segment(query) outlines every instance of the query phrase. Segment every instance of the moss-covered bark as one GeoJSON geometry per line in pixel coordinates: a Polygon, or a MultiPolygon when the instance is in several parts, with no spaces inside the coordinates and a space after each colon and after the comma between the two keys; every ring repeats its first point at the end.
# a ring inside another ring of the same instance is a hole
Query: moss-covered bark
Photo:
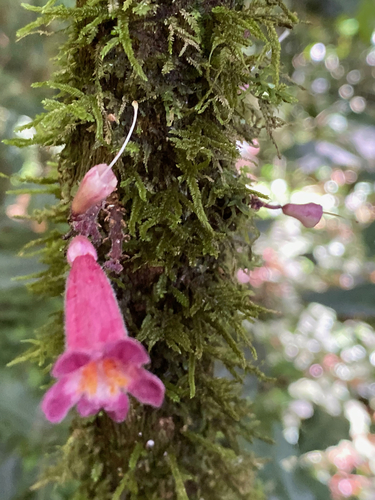
{"type": "MultiPolygon", "coordinates": [[[[273,107],[289,97],[283,84],[279,84],[279,49],[276,27],[291,27],[295,19],[278,0],[253,1],[247,8],[239,0],[77,0],[76,8],[69,9],[51,0],[39,12],[38,20],[20,32],[22,36],[58,20],[67,22],[68,39],[59,56],[59,70],[47,85],[60,91],[56,98],[44,101],[47,112],[34,120],[37,133],[32,141],[14,140],[18,144],[64,145],[57,169],[62,198],[57,206],[35,216],[59,221],[68,220],[69,205],[78,180],[95,164],[111,161],[132,121],[132,100],[139,101],[140,115],[130,148],[114,169],[121,183],[113,203],[123,210],[127,236],[123,249],[123,272],[111,277],[130,332],[150,349],[152,363],[150,370],[161,378],[167,387],[167,397],[160,411],[133,402],[127,421],[116,425],[104,413],[89,419],[75,418],[70,439],[62,449],[58,463],[44,472],[52,481],[79,480],[75,499],[250,499],[258,498],[254,485],[255,459],[241,450],[239,436],[252,440],[255,424],[249,403],[240,397],[243,374],[258,372],[243,352],[252,345],[241,323],[258,315],[259,310],[250,300],[248,291],[234,280],[237,267],[251,267],[251,243],[254,236],[248,179],[236,171],[236,140],[250,141],[266,129],[270,132],[279,122],[273,115],[273,107]],[[232,378],[215,378],[215,363],[224,363],[232,378]]],[[[66,243],[57,232],[46,238],[42,258],[51,266],[31,288],[48,296],[62,294],[66,269],[63,252],[66,243]]],[[[52,361],[62,348],[62,323],[60,315],[39,336],[37,344],[26,356],[52,361]]],[[[104,242],[98,250],[103,263],[110,244],[104,242]]],[[[107,234],[109,226],[104,213],[101,219],[103,235],[107,234]]]]}

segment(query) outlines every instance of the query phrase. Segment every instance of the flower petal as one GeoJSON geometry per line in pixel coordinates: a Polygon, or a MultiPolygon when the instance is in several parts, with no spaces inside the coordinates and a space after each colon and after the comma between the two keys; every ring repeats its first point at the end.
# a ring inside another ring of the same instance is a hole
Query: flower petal
{"type": "Polygon", "coordinates": [[[127,337],[127,331],[116,298],[108,279],[101,267],[90,254],[75,257],[67,280],[65,302],[65,329],[67,346],[69,350],[98,351],[102,350],[105,343],[118,341],[127,337]]]}
{"type": "Polygon", "coordinates": [[[96,401],[87,399],[85,396],[82,396],[77,405],[77,410],[82,417],[86,417],[91,416],[95,414],[100,410],[101,406],[101,404],[96,401]]]}
{"type": "Polygon", "coordinates": [[[99,164],[91,168],[86,174],[80,183],[76,194],[72,202],[71,208],[73,214],[77,215],[85,213],[89,209],[103,200],[116,189],[117,183],[117,179],[110,168],[105,164],[99,164]]]}
{"type": "Polygon", "coordinates": [[[68,374],[80,368],[89,362],[91,358],[90,355],[84,352],[76,351],[69,351],[62,354],[57,360],[53,368],[51,373],[55,378],[59,378],[64,375],[68,374]]]}
{"type": "Polygon", "coordinates": [[[116,422],[121,422],[125,420],[129,409],[129,402],[128,398],[125,394],[121,392],[118,398],[105,404],[104,408],[112,420],[116,422]]]}
{"type": "Polygon", "coordinates": [[[79,235],[72,239],[69,245],[67,252],[67,260],[70,265],[72,265],[76,257],[84,255],[91,255],[97,261],[97,253],[94,247],[90,241],[84,236],[79,235]]]}
{"type": "Polygon", "coordinates": [[[132,338],[127,338],[110,344],[106,347],[104,357],[109,358],[113,358],[117,359],[121,362],[126,366],[132,364],[138,366],[149,363],[150,359],[148,354],[146,350],[140,342],[132,338]]]}
{"type": "Polygon", "coordinates": [[[164,397],[165,389],[164,385],[159,378],[142,368],[139,368],[134,371],[131,382],[128,387],[128,392],[131,394],[142,403],[151,405],[159,408],[162,405],[164,397]]]}
{"type": "Polygon", "coordinates": [[[322,217],[323,213],[323,208],[321,205],[314,203],[300,204],[296,204],[288,203],[282,207],[283,214],[293,217],[297,219],[307,228],[311,228],[318,224],[322,217]]]}
{"type": "Polygon", "coordinates": [[[59,423],[64,419],[70,409],[75,405],[81,395],[72,388],[70,377],[64,377],[50,388],[46,393],[42,401],[41,407],[47,419],[53,423],[59,423]]]}

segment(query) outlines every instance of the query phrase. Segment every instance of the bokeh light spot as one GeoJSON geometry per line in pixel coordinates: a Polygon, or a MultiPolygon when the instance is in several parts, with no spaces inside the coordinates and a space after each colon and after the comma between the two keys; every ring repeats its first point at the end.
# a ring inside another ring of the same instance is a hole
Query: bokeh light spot
{"type": "Polygon", "coordinates": [[[372,49],[367,55],[366,59],[366,63],[370,66],[375,66],[375,49],[372,49]]]}
{"type": "Polygon", "coordinates": [[[285,180],[283,179],[275,179],[271,184],[271,189],[272,193],[278,196],[285,194],[287,192],[288,186],[285,180]]]}
{"type": "Polygon", "coordinates": [[[339,65],[339,59],[337,55],[335,54],[330,54],[326,57],[325,62],[325,64],[326,68],[330,71],[335,70],[339,65]]]}
{"type": "Polygon", "coordinates": [[[339,95],[344,99],[349,99],[353,96],[354,92],[354,90],[352,86],[348,84],[343,84],[339,89],[339,95]]]}
{"type": "Polygon", "coordinates": [[[322,43],[316,43],[318,44],[314,44],[310,50],[310,56],[312,60],[318,62],[323,60],[326,54],[326,48],[324,44],[322,43]]]}
{"type": "Polygon", "coordinates": [[[354,84],[352,85],[359,83],[361,79],[361,72],[358,70],[351,70],[347,75],[347,77],[346,77],[349,84],[354,84]]]}
{"type": "Polygon", "coordinates": [[[330,86],[329,82],[326,78],[320,77],[321,78],[317,78],[312,82],[311,87],[312,91],[318,94],[326,93],[330,86]]]}
{"type": "Polygon", "coordinates": [[[345,289],[349,289],[353,287],[354,285],[354,279],[352,275],[348,273],[344,273],[346,274],[342,274],[339,279],[340,286],[345,289]]]}
{"type": "Polygon", "coordinates": [[[342,35],[351,36],[355,35],[357,32],[359,28],[359,23],[357,19],[353,18],[348,18],[350,19],[344,19],[340,22],[338,26],[338,30],[342,35]]]}
{"type": "Polygon", "coordinates": [[[336,193],[338,190],[338,186],[336,182],[332,180],[328,180],[324,185],[324,188],[326,192],[331,193],[336,193]]]}
{"type": "Polygon", "coordinates": [[[340,133],[347,129],[348,125],[347,119],[343,116],[337,113],[331,115],[328,119],[328,125],[335,131],[340,133]]]}
{"type": "Polygon", "coordinates": [[[314,364],[310,366],[309,371],[310,375],[314,377],[314,378],[318,378],[322,376],[323,374],[323,369],[321,365],[319,364],[314,364]]]}
{"type": "Polygon", "coordinates": [[[334,256],[342,256],[345,252],[345,247],[341,242],[337,241],[332,241],[328,246],[329,253],[334,256]]]}
{"type": "Polygon", "coordinates": [[[359,96],[356,96],[351,99],[349,104],[351,109],[353,112],[358,114],[363,112],[365,110],[366,106],[366,101],[363,97],[359,96]]]}

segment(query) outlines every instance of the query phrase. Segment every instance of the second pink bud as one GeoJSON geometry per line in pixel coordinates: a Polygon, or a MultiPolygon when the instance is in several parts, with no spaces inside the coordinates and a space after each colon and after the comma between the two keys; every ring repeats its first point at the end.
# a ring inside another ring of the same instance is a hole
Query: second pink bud
{"type": "Polygon", "coordinates": [[[293,217],[297,219],[307,228],[311,228],[317,225],[321,219],[323,214],[323,207],[320,205],[315,203],[299,204],[295,204],[289,203],[281,207],[284,214],[293,217]]]}
{"type": "Polygon", "coordinates": [[[71,210],[74,215],[80,215],[85,213],[90,208],[106,199],[116,188],[118,182],[116,177],[107,164],[98,164],[91,168],[86,174],[82,180],[75,196],[72,202],[71,210]]]}

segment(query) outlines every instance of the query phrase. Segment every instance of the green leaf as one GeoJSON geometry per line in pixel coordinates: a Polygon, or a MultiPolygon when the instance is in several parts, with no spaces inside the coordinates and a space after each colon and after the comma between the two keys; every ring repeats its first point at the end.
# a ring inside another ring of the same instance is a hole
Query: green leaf
{"type": "Polygon", "coordinates": [[[190,394],[190,398],[194,398],[196,389],[195,386],[195,363],[196,355],[192,353],[191,352],[189,359],[189,378],[190,394]]]}
{"type": "MultiPolygon", "coordinates": [[[[280,424],[275,424],[273,431],[274,444],[271,445],[257,440],[252,446],[248,445],[251,452],[255,452],[258,456],[265,457],[267,462],[259,475],[269,493],[269,497],[274,497],[280,500],[326,500],[330,498],[328,487],[315,479],[308,470],[303,469],[298,463],[299,452],[298,447],[290,444],[285,440],[280,424]]],[[[319,433],[325,436],[328,430],[321,428],[319,433]]]]}
{"type": "Polygon", "coordinates": [[[359,34],[364,43],[368,44],[370,42],[372,34],[375,28],[375,15],[374,0],[362,0],[359,7],[356,18],[359,23],[359,34]]]}
{"type": "Polygon", "coordinates": [[[117,35],[117,37],[113,37],[112,39],[108,41],[101,51],[100,54],[103,59],[110,51],[120,43],[120,39],[117,35]]]}
{"type": "Polygon", "coordinates": [[[177,500],[189,500],[186,491],[183,481],[182,476],[178,467],[175,455],[171,452],[168,452],[167,458],[171,469],[172,474],[175,480],[176,488],[177,500]]]}
{"type": "Polygon", "coordinates": [[[133,68],[136,73],[142,80],[147,81],[147,78],[139,62],[135,57],[130,36],[129,29],[128,20],[119,20],[119,23],[117,31],[121,43],[123,47],[124,51],[128,58],[133,68]]]}
{"type": "Polygon", "coordinates": [[[330,446],[337,445],[341,439],[350,439],[349,433],[350,425],[347,419],[342,416],[332,416],[322,409],[318,407],[314,407],[314,415],[310,418],[303,421],[300,432],[299,442],[300,453],[306,453],[315,450],[324,450],[330,446]]]}
{"type": "Polygon", "coordinates": [[[375,304],[374,300],[375,292],[375,284],[363,284],[349,290],[344,290],[340,288],[330,288],[326,291],[322,293],[312,292],[307,292],[301,295],[306,302],[317,302],[333,309],[340,315],[344,317],[361,317],[368,318],[375,317],[375,304]]]}

